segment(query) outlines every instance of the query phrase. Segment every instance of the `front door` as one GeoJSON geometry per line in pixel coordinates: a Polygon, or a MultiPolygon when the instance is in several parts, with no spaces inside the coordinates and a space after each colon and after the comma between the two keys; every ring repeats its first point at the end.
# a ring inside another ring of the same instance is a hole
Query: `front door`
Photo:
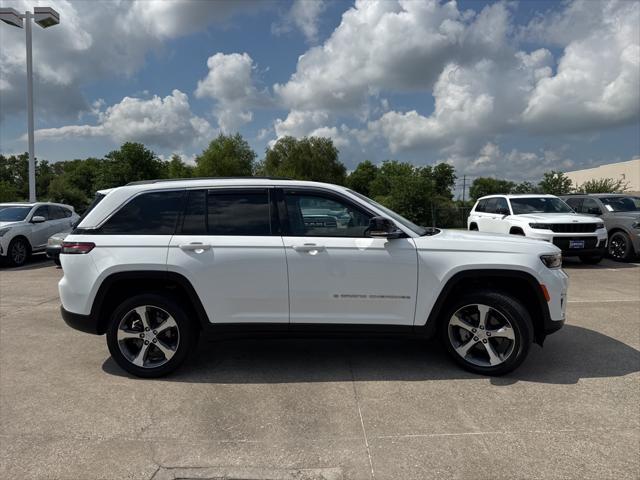
{"type": "Polygon", "coordinates": [[[170,241],[167,259],[168,270],[182,274],[189,279],[201,300],[211,323],[289,323],[287,271],[284,248],[278,231],[273,231],[275,214],[270,201],[270,191],[266,188],[222,188],[206,190],[193,190],[188,192],[185,213],[177,232],[170,241]]]}
{"type": "Polygon", "coordinates": [[[284,190],[279,211],[285,223],[283,238],[288,267],[290,300],[290,320],[292,324],[355,324],[414,325],[417,282],[417,252],[412,238],[385,239],[367,237],[366,232],[372,214],[345,197],[325,190],[284,190]]]}
{"type": "Polygon", "coordinates": [[[31,245],[34,250],[44,248],[50,235],[49,233],[51,229],[52,223],[49,211],[49,206],[45,205],[41,205],[36,209],[31,218],[38,216],[45,218],[45,222],[35,223],[31,223],[31,245]]]}

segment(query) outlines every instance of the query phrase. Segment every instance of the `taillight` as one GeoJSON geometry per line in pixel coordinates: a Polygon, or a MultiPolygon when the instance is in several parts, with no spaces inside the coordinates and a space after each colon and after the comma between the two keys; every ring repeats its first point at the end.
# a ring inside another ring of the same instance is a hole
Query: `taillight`
{"type": "Polygon", "coordinates": [[[95,244],[91,242],[62,242],[61,254],[86,254],[90,252],[95,246],[95,244]]]}

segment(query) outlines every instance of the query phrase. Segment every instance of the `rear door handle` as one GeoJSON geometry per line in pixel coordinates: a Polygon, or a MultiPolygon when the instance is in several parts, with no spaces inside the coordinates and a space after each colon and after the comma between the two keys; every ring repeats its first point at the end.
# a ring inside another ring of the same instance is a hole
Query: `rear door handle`
{"type": "Polygon", "coordinates": [[[322,245],[318,245],[313,243],[306,243],[302,245],[293,245],[293,249],[296,251],[304,252],[317,251],[321,251],[325,249],[326,248],[322,245]]]}
{"type": "Polygon", "coordinates": [[[211,248],[211,245],[206,244],[199,242],[191,242],[193,243],[184,244],[180,244],[178,247],[184,251],[196,251],[196,253],[199,253],[203,251],[207,250],[211,248]]]}

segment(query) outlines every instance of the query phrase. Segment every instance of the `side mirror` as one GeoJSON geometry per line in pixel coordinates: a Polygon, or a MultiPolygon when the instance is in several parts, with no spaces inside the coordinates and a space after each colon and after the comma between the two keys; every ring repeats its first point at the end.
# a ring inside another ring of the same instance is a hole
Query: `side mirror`
{"type": "Polygon", "coordinates": [[[501,215],[505,215],[505,216],[510,214],[508,209],[506,208],[498,208],[496,213],[501,215]]]}
{"type": "Polygon", "coordinates": [[[597,207],[590,207],[592,208],[588,208],[587,212],[588,214],[597,215],[602,215],[602,211],[597,207]]]}
{"type": "Polygon", "coordinates": [[[46,221],[45,217],[41,216],[33,216],[31,220],[31,223],[42,223],[46,221]]]}
{"type": "Polygon", "coordinates": [[[402,236],[403,232],[397,228],[394,222],[387,218],[381,216],[377,216],[370,219],[369,226],[365,232],[369,236],[375,238],[386,238],[390,239],[394,238],[398,238],[402,236]]]}

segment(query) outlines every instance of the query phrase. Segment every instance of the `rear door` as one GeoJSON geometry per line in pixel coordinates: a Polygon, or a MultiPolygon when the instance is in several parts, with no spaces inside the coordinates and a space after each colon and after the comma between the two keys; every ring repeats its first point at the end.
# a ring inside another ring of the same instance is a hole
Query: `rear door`
{"type": "Polygon", "coordinates": [[[495,212],[497,205],[497,198],[489,198],[484,200],[484,208],[478,219],[478,224],[480,232],[494,232],[496,227],[495,224],[495,219],[496,215],[495,212]]]}
{"type": "Polygon", "coordinates": [[[366,233],[370,219],[374,214],[347,198],[331,192],[317,189],[285,189],[280,192],[279,213],[284,222],[283,239],[288,267],[291,324],[348,324],[413,325],[414,320],[417,283],[417,255],[415,245],[411,238],[386,239],[368,237],[366,233]]]}
{"type": "Polygon", "coordinates": [[[168,270],[180,273],[188,279],[196,291],[212,323],[289,323],[287,269],[284,249],[279,230],[275,207],[272,203],[272,189],[261,187],[224,188],[205,190],[190,190],[187,194],[186,209],[177,233],[171,239],[167,259],[168,270]]]}

